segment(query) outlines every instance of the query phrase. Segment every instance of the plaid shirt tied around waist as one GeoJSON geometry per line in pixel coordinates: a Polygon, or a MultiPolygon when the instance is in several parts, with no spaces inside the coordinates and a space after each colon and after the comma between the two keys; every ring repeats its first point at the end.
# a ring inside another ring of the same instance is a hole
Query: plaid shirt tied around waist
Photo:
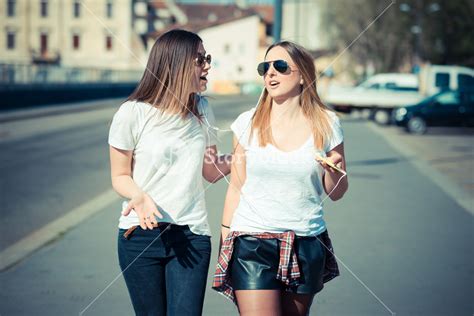
{"type": "MultiPolygon", "coordinates": [[[[296,253],[294,249],[294,243],[296,235],[293,231],[289,231],[282,233],[258,233],[231,231],[222,244],[220,253],[214,276],[212,288],[222,294],[229,299],[236,303],[228,269],[232,256],[235,238],[242,236],[252,236],[257,238],[270,239],[278,239],[280,242],[280,259],[276,278],[281,281],[289,288],[298,286],[300,283],[300,270],[298,265],[298,261],[296,253]]],[[[324,283],[339,275],[339,271],[327,230],[317,236],[319,240],[327,250],[326,255],[324,277],[324,283]]]]}

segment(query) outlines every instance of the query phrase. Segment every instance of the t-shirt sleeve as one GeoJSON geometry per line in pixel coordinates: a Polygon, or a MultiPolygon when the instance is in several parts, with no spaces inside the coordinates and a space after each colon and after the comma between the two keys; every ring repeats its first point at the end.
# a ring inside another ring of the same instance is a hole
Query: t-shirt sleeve
{"type": "Polygon", "coordinates": [[[251,128],[251,123],[252,119],[255,109],[253,109],[248,111],[241,113],[237,118],[231,125],[230,127],[238,141],[240,145],[244,147],[244,149],[248,148],[250,144],[249,143],[249,139],[251,128]]]}
{"type": "Polygon", "coordinates": [[[330,151],[343,142],[343,132],[341,124],[339,119],[336,114],[332,112],[328,112],[331,120],[332,134],[331,138],[326,141],[325,147],[325,151],[326,153],[330,151]]]}
{"type": "Polygon", "coordinates": [[[204,129],[206,140],[206,148],[217,144],[218,137],[217,132],[214,128],[216,125],[216,120],[213,111],[206,98],[201,98],[200,102],[201,112],[204,117],[203,127],[204,129]]]}
{"type": "Polygon", "coordinates": [[[114,116],[110,127],[108,141],[109,145],[122,150],[133,150],[136,146],[138,131],[137,132],[138,122],[138,115],[135,103],[130,101],[122,104],[114,116]]]}

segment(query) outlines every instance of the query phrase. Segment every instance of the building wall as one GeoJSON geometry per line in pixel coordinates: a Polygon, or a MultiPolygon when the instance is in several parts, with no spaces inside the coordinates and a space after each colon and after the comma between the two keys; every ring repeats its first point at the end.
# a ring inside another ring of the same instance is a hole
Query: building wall
{"type": "Polygon", "coordinates": [[[248,82],[254,82],[259,80],[256,69],[260,56],[259,42],[260,30],[260,19],[257,15],[205,29],[199,32],[204,44],[206,51],[213,56],[212,67],[210,71],[208,88],[210,92],[219,92],[227,84],[229,89],[232,84],[240,84],[248,82]]]}
{"type": "Polygon", "coordinates": [[[29,0],[18,0],[15,7],[15,16],[11,17],[7,16],[7,8],[6,1],[0,1],[0,62],[8,62],[27,63],[31,60],[29,51],[30,45],[30,35],[28,31],[31,27],[29,27],[29,0]],[[12,31],[15,35],[15,49],[11,50],[7,50],[7,33],[12,31]]]}
{"type": "Polygon", "coordinates": [[[0,4],[0,62],[17,63],[32,63],[32,52],[40,56],[40,40],[42,32],[48,35],[48,52],[42,56],[53,57],[60,53],[60,65],[75,67],[87,67],[121,69],[129,69],[140,68],[138,59],[142,58],[145,53],[143,48],[135,37],[137,36],[132,30],[132,0],[82,0],[83,4],[79,4],[80,17],[73,16],[74,0],[48,0],[48,17],[40,17],[40,6],[41,0],[16,0],[16,16],[7,18],[6,1],[2,0],[0,4]],[[13,30],[16,34],[16,42],[15,49],[8,51],[6,38],[8,30],[13,30]],[[73,49],[73,34],[79,35],[79,48],[73,49]],[[112,17],[107,17],[107,1],[112,2],[112,17]],[[106,36],[111,36],[112,46],[110,50],[106,49],[106,36]]]}
{"type": "Polygon", "coordinates": [[[282,32],[282,39],[293,41],[301,45],[310,50],[319,50],[329,48],[329,45],[324,26],[321,22],[321,14],[322,0],[312,0],[310,1],[287,1],[283,3],[282,32]]]}

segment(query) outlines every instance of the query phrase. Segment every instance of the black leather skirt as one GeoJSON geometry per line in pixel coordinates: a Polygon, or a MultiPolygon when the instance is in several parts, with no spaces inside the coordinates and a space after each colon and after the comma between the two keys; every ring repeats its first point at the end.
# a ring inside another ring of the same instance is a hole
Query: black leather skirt
{"type": "Polygon", "coordinates": [[[241,290],[276,289],[288,291],[299,294],[314,294],[323,289],[323,279],[325,263],[326,250],[317,237],[303,237],[297,236],[294,243],[295,250],[298,260],[301,276],[300,283],[297,287],[287,288],[286,285],[276,278],[280,259],[280,241],[277,239],[263,239],[251,236],[240,236],[235,239],[234,249],[230,263],[229,269],[232,286],[234,290],[241,290]]]}

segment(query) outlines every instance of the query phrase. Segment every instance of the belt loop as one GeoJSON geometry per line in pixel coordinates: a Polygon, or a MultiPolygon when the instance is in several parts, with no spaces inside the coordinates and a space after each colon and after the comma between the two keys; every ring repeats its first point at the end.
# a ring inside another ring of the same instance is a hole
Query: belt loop
{"type": "Polygon", "coordinates": [[[130,236],[133,232],[138,226],[137,224],[136,226],[134,226],[130,227],[127,231],[124,232],[123,237],[127,239],[128,240],[132,237],[130,236]]]}

